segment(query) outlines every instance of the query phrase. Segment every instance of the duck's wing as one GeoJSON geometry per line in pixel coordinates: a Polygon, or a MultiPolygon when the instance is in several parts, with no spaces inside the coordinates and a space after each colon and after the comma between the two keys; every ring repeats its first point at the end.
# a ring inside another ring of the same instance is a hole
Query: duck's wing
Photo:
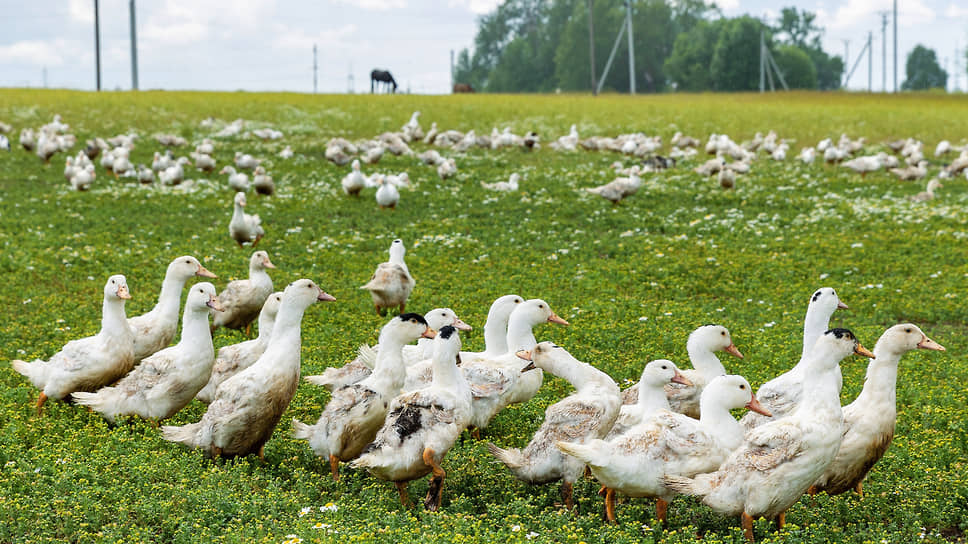
{"type": "Polygon", "coordinates": [[[406,284],[410,281],[410,277],[404,268],[396,264],[387,262],[379,264],[371,279],[363,288],[373,291],[382,291],[395,286],[406,284]]]}
{"type": "Polygon", "coordinates": [[[566,399],[550,406],[546,409],[544,427],[555,427],[559,440],[566,441],[582,440],[594,430],[600,428],[606,424],[606,410],[603,405],[580,399],[566,399]]]}
{"type": "Polygon", "coordinates": [[[800,455],[803,448],[803,431],[799,426],[787,421],[779,421],[775,423],[762,426],[750,431],[746,436],[746,442],[734,458],[746,467],[763,472],[770,471],[800,455]]]}
{"type": "Polygon", "coordinates": [[[505,369],[478,360],[462,365],[462,371],[474,398],[496,397],[508,392],[515,382],[505,369]]]}

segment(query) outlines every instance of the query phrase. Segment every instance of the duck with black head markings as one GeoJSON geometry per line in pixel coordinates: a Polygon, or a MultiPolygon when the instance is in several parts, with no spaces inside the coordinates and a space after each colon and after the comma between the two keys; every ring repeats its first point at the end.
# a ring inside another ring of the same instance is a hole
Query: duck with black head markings
{"type": "Polygon", "coordinates": [[[471,390],[459,369],[461,345],[457,328],[445,325],[434,340],[433,377],[431,384],[424,388],[400,395],[393,399],[386,419],[374,440],[352,466],[365,468],[376,477],[394,482],[404,506],[408,505],[407,483],[432,472],[431,484],[423,504],[427,510],[435,511],[440,508],[443,481],[446,474],[441,465],[443,458],[469,423],[471,412],[471,390]]]}
{"type": "Polygon", "coordinates": [[[422,337],[433,338],[437,332],[429,328],[423,316],[410,312],[393,318],[381,330],[379,341],[380,347],[372,375],[361,381],[335,390],[315,425],[308,425],[293,419],[293,437],[306,440],[317,455],[328,460],[333,480],[339,480],[338,466],[340,461],[346,462],[358,457],[366,445],[373,441],[384,420],[391,400],[400,393],[406,377],[406,368],[402,354],[404,346],[422,337]]]}

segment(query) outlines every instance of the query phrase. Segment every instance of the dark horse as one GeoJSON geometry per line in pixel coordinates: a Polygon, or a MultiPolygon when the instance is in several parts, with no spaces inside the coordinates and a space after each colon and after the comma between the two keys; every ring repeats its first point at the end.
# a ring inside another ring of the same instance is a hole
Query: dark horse
{"type": "Polygon", "coordinates": [[[390,72],[386,70],[381,70],[375,69],[371,71],[371,94],[375,92],[375,85],[377,82],[384,83],[388,92],[395,93],[398,87],[396,82],[390,72]],[[389,89],[392,84],[392,90],[389,89]]]}

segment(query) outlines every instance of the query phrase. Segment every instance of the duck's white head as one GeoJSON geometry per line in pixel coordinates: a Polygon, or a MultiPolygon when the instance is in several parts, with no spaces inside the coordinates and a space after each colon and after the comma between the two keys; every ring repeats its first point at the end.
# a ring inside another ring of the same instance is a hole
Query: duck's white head
{"type": "Polygon", "coordinates": [[[458,318],[457,314],[451,308],[437,308],[425,314],[425,319],[429,327],[435,330],[439,331],[446,326],[451,326],[457,329],[467,331],[473,328],[458,318]]]}
{"type": "Polygon", "coordinates": [[[355,172],[359,172],[361,167],[360,165],[360,161],[358,159],[354,159],[351,166],[352,166],[352,170],[355,172]]]}
{"type": "Polygon", "coordinates": [[[274,292],[266,300],[261,311],[262,313],[266,314],[269,318],[274,320],[278,312],[278,310],[283,298],[283,292],[274,292]]]}
{"type": "Polygon", "coordinates": [[[517,184],[520,180],[521,175],[515,172],[510,175],[509,182],[512,184],[517,184]]]}
{"type": "Polygon", "coordinates": [[[827,316],[832,315],[838,309],[848,309],[848,306],[840,300],[833,288],[827,287],[823,287],[814,292],[810,300],[808,307],[808,312],[815,311],[827,316]]]}
{"type": "Polygon", "coordinates": [[[436,334],[435,330],[430,328],[424,317],[419,314],[413,313],[405,313],[392,318],[382,329],[380,335],[380,344],[384,343],[391,339],[393,339],[403,344],[408,344],[420,338],[434,338],[436,334]]]}
{"type": "Polygon", "coordinates": [[[320,301],[336,301],[335,297],[327,293],[311,280],[307,279],[300,279],[286,286],[281,303],[283,305],[294,305],[304,310],[314,303],[320,301]]]}
{"type": "Polygon", "coordinates": [[[761,405],[753,394],[751,386],[746,379],[738,375],[723,375],[715,378],[704,387],[702,394],[702,399],[704,403],[712,402],[728,410],[740,408],[746,408],[750,410],[769,417],[773,415],[766,408],[761,405]]]}
{"type": "Polygon", "coordinates": [[[516,307],[524,302],[523,298],[517,295],[510,294],[497,298],[492,304],[488,313],[488,320],[495,320],[506,323],[510,315],[516,307]]]}
{"type": "Polygon", "coordinates": [[[214,285],[208,282],[201,282],[192,286],[186,300],[186,309],[193,311],[205,311],[210,313],[216,311],[224,311],[224,309],[218,301],[214,285]]]}
{"type": "Polygon", "coordinates": [[[166,275],[171,275],[186,280],[194,276],[198,276],[212,278],[216,278],[217,276],[205,268],[195,257],[185,255],[174,259],[168,266],[166,275]]]}
{"type": "Polygon", "coordinates": [[[245,193],[241,192],[236,192],[234,197],[234,201],[235,205],[241,207],[245,207],[247,203],[245,193]]]}
{"type": "Polygon", "coordinates": [[[532,350],[521,350],[514,353],[517,357],[525,361],[531,361],[520,371],[524,372],[538,368],[555,374],[555,368],[560,361],[574,359],[565,349],[549,341],[545,341],[537,344],[532,350]]]}
{"type": "Polygon", "coordinates": [[[743,355],[733,343],[729,332],[726,327],[719,325],[705,325],[698,328],[690,334],[687,344],[687,349],[692,350],[724,351],[734,356],[742,359],[743,355]]]}
{"type": "Polygon", "coordinates": [[[277,267],[270,261],[267,251],[261,250],[253,253],[253,254],[250,258],[250,269],[263,269],[267,268],[274,269],[277,267]]]}
{"type": "Polygon", "coordinates": [[[941,351],[947,351],[944,347],[927,337],[918,326],[908,323],[896,325],[886,330],[878,340],[873,350],[875,354],[893,354],[899,356],[916,349],[923,349],[941,351]]]}
{"type": "Polygon", "coordinates": [[[560,317],[551,309],[549,304],[543,300],[539,299],[530,299],[516,306],[512,312],[510,319],[515,320],[522,320],[532,326],[547,322],[560,324],[566,326],[570,324],[567,321],[560,317]]]}
{"type": "Polygon", "coordinates": [[[936,178],[932,178],[927,184],[926,191],[932,192],[937,189],[943,187],[942,183],[936,178]]]}
{"type": "Polygon", "coordinates": [[[675,364],[671,361],[664,359],[660,359],[649,362],[644,368],[640,380],[640,387],[647,387],[656,389],[660,389],[669,383],[678,383],[684,385],[693,385],[690,381],[681,374],[675,364]]]}
{"type": "Polygon", "coordinates": [[[811,351],[810,356],[813,364],[812,369],[819,371],[827,370],[835,367],[846,357],[853,354],[874,359],[875,355],[862,346],[850,330],[842,328],[834,328],[828,330],[818,338],[811,351]]]}
{"type": "Polygon", "coordinates": [[[110,277],[104,287],[104,295],[106,299],[114,298],[124,300],[131,299],[128,289],[125,276],[118,274],[110,277]]]}
{"type": "Polygon", "coordinates": [[[395,259],[401,259],[405,256],[406,250],[405,246],[402,239],[395,239],[391,244],[389,249],[389,253],[391,261],[395,259]]]}

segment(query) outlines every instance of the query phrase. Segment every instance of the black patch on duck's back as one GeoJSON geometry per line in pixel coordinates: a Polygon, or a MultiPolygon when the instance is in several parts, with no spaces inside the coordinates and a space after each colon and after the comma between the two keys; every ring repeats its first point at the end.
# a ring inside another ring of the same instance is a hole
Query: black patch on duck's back
{"type": "Polygon", "coordinates": [[[853,333],[849,329],[843,328],[833,328],[825,332],[825,334],[833,334],[838,340],[846,336],[847,338],[853,340],[857,340],[853,333]]]}
{"type": "Polygon", "coordinates": [[[407,314],[402,314],[398,316],[400,320],[405,321],[415,319],[419,323],[427,325],[425,318],[421,315],[416,313],[405,313],[407,314]]]}
{"type": "Polygon", "coordinates": [[[446,325],[448,326],[441,327],[439,331],[438,330],[438,335],[445,339],[449,339],[453,335],[456,330],[455,326],[450,325],[446,325]]]}
{"type": "Polygon", "coordinates": [[[390,414],[394,416],[393,427],[402,441],[422,427],[422,413],[420,407],[412,405],[406,405],[390,414]]]}

